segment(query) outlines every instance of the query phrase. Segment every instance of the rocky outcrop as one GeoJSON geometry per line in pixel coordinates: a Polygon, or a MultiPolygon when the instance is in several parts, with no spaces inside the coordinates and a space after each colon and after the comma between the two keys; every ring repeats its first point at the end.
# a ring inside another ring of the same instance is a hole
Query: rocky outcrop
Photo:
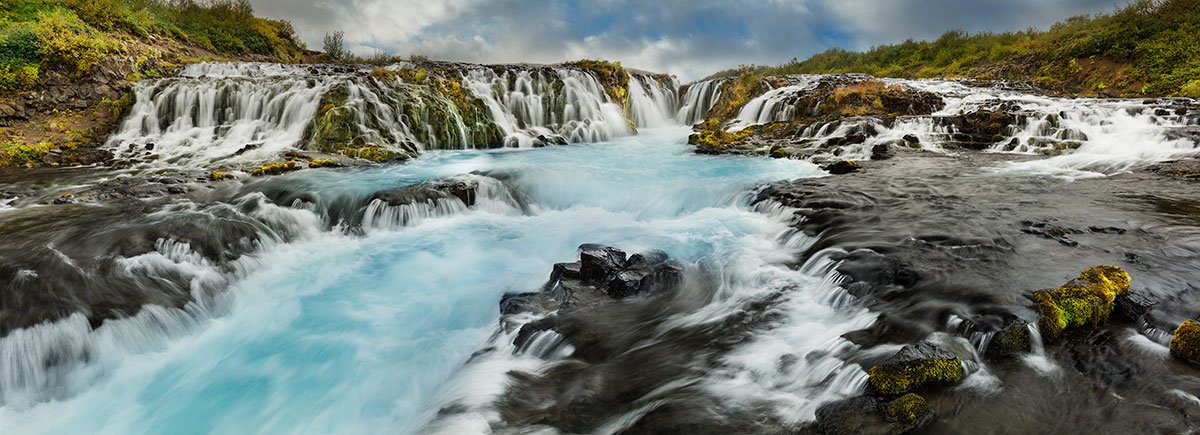
{"type": "MultiPolygon", "coordinates": [[[[505,295],[500,304],[502,314],[514,314],[523,312],[542,313],[558,310],[566,310],[559,315],[569,315],[572,310],[636,296],[657,294],[673,289],[682,279],[683,269],[681,265],[673,261],[662,251],[650,251],[627,257],[625,252],[609,246],[586,244],[579,247],[579,262],[555,264],[550,279],[539,292],[505,295]]],[[[526,326],[536,329],[553,328],[553,321],[537,326],[526,326]]]]}
{"type": "MultiPolygon", "coordinates": [[[[788,76],[763,78],[747,77],[722,83],[722,94],[704,122],[697,126],[698,132],[689,138],[689,143],[696,146],[699,154],[754,154],[775,157],[803,157],[807,154],[830,153],[837,155],[837,148],[863,143],[879,133],[872,125],[890,126],[897,117],[930,114],[942,108],[945,102],[936,94],[896,85],[889,86],[866,75],[831,75],[820,77],[816,83],[796,91],[791,95],[778,96],[772,107],[794,114],[792,119],[747,127],[736,131],[727,131],[731,120],[754,98],[774,89],[795,84],[801,78],[788,76]],[[841,124],[854,125],[846,136],[814,139],[813,131],[838,131],[841,124]]],[[[885,147],[871,151],[885,158],[889,155],[889,150],[885,147]]]]}
{"type": "Polygon", "coordinates": [[[1195,364],[1200,364],[1200,321],[1194,320],[1187,320],[1177,328],[1170,343],[1170,351],[1172,356],[1189,362],[1195,364]]]}

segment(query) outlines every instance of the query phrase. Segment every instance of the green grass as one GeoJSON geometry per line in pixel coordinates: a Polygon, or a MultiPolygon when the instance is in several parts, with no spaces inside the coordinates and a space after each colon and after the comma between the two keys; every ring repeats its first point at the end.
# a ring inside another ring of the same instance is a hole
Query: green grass
{"type": "Polygon", "coordinates": [[[748,65],[714,74],[709,78],[737,76],[749,71],[762,76],[789,74],[864,73],[882,77],[918,78],[941,77],[975,77],[1031,80],[1046,85],[1069,85],[1096,90],[1116,86],[1132,94],[1181,95],[1195,91],[1200,84],[1191,84],[1200,74],[1200,0],[1136,0],[1110,14],[1072,17],[1045,30],[1031,29],[1011,32],[970,34],[959,30],[952,30],[933,41],[907,41],[898,44],[878,46],[864,52],[853,52],[840,49],[829,50],[802,61],[797,59],[778,66],[748,65]],[[1119,66],[1119,71],[1104,74],[1088,68],[1095,60],[1119,66]]]}
{"type": "Polygon", "coordinates": [[[292,26],[287,22],[256,17],[248,0],[2,0],[0,4],[0,91],[10,90],[37,82],[40,70],[51,64],[65,64],[77,75],[86,74],[92,66],[105,56],[123,52],[130,41],[164,37],[188,42],[221,56],[259,55],[282,62],[297,62],[305,49],[295,36],[292,26]]]}

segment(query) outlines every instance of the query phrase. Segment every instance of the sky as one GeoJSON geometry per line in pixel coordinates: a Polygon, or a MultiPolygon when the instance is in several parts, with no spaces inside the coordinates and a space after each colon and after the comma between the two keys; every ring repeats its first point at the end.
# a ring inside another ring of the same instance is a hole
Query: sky
{"type": "Polygon", "coordinates": [[[855,50],[906,40],[935,38],[950,28],[975,32],[1043,28],[1070,16],[1112,11],[1126,0],[542,0],[251,0],[259,16],[289,20],[309,48],[320,50],[325,33],[344,30],[346,46],[360,55],[369,55],[379,50],[396,56],[423,55],[434,59],[483,63],[553,63],[582,59],[620,60],[625,67],[672,74],[685,81],[696,80],[717,71],[745,64],[779,64],[836,47],[855,50]]]}

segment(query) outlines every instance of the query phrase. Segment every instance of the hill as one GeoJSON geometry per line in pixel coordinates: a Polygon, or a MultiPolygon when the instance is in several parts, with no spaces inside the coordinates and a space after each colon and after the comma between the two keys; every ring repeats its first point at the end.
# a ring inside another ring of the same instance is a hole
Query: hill
{"type": "Polygon", "coordinates": [[[730,77],[747,74],[761,76],[796,74],[862,73],[882,77],[909,78],[952,78],[957,77],[1029,81],[1049,90],[1065,93],[1107,97],[1180,96],[1200,98],[1200,0],[1136,0],[1110,14],[1074,17],[1056,24],[1047,30],[1030,29],[1016,32],[971,34],[958,30],[950,30],[934,41],[907,41],[898,44],[878,46],[864,52],[831,49],[802,61],[796,59],[778,66],[751,65],[716,73],[708,78],[730,77]]]}
{"type": "Polygon", "coordinates": [[[209,60],[235,60],[300,63],[318,55],[300,44],[289,22],[257,18],[247,0],[6,0],[0,3],[0,167],[44,161],[47,154],[62,155],[54,163],[71,164],[86,163],[102,159],[90,145],[103,140],[123,111],[132,103],[129,91],[134,81],[171,74],[181,65],[209,60]]]}

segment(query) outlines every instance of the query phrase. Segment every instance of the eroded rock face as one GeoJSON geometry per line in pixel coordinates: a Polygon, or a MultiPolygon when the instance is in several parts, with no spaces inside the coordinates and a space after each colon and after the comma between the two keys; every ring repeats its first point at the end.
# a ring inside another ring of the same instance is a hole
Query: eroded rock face
{"type": "Polygon", "coordinates": [[[467,178],[449,178],[418,184],[412,185],[375,193],[371,198],[384,201],[392,206],[405,205],[421,202],[435,201],[439,199],[458,198],[468,207],[475,205],[477,191],[479,184],[478,180],[467,178]]]}

